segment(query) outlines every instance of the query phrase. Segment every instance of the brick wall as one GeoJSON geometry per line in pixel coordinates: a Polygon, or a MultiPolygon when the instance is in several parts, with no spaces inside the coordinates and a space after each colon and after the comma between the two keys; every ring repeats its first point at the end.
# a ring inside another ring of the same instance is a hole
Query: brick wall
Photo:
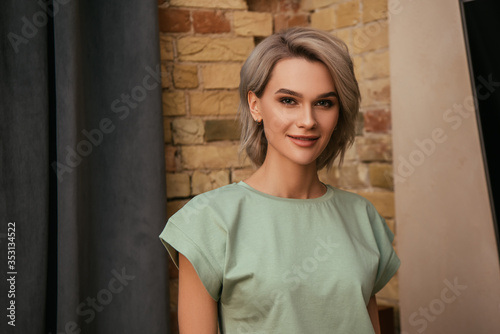
{"type": "MultiPolygon", "coordinates": [[[[347,153],[343,167],[320,172],[321,179],[330,184],[359,193],[373,202],[395,233],[391,132],[387,0],[183,0],[159,1],[164,124],[165,132],[165,154],[167,173],[167,210],[169,217],[195,195],[245,178],[252,173],[249,161],[238,157],[239,131],[236,117],[238,102],[239,69],[256,43],[275,31],[294,26],[310,26],[329,31],[343,39],[348,45],[353,58],[363,100],[355,144],[347,153]]],[[[173,333],[177,333],[177,269],[170,263],[170,284],[173,333]]],[[[398,298],[397,277],[377,295],[379,302],[397,306],[398,298]]]]}

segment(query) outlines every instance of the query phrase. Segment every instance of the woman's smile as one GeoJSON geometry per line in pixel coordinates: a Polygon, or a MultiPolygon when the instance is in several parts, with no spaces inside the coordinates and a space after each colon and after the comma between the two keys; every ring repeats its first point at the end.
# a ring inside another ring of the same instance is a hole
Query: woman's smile
{"type": "Polygon", "coordinates": [[[297,145],[303,147],[308,147],[312,146],[316,144],[319,138],[319,136],[308,136],[292,135],[288,135],[288,136],[292,142],[293,142],[297,145]]]}

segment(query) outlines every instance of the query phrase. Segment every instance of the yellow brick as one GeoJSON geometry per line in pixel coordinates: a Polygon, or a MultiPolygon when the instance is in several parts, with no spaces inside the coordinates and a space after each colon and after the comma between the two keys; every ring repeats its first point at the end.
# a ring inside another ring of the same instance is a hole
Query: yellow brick
{"type": "Polygon", "coordinates": [[[229,184],[229,172],[226,170],[220,170],[216,171],[213,171],[206,173],[199,171],[194,171],[192,178],[192,195],[197,195],[220,187],[229,184]]]}
{"type": "Polygon", "coordinates": [[[225,145],[187,146],[182,147],[181,157],[183,168],[188,169],[213,168],[224,168],[248,166],[248,159],[241,158],[241,161],[238,154],[239,145],[232,144],[230,145],[225,145]]]}
{"type": "Polygon", "coordinates": [[[304,10],[313,10],[331,5],[342,1],[343,0],[301,0],[301,6],[300,8],[304,10]]]}
{"type": "Polygon", "coordinates": [[[198,73],[197,66],[191,65],[175,65],[173,71],[173,79],[175,87],[180,89],[187,88],[196,88],[198,85],[198,73]]]}
{"type": "Polygon", "coordinates": [[[361,53],[374,50],[381,49],[388,47],[388,26],[387,21],[380,21],[371,23],[359,28],[353,30],[353,49],[354,53],[361,53]]]}
{"type": "Polygon", "coordinates": [[[357,156],[355,143],[349,147],[347,149],[344,156],[344,161],[357,160],[357,156]]]}
{"type": "Polygon", "coordinates": [[[162,34],[160,34],[160,42],[161,60],[164,61],[169,60],[173,60],[174,58],[173,45],[173,38],[169,36],[166,36],[162,34]]]}
{"type": "Polygon", "coordinates": [[[362,110],[364,108],[369,105],[368,100],[367,101],[368,95],[367,88],[365,82],[361,81],[362,78],[357,78],[358,80],[358,84],[360,92],[361,98],[361,102],[360,106],[362,110]]]}
{"type": "Polygon", "coordinates": [[[178,164],[180,167],[180,160],[178,159],[177,152],[177,147],[176,147],[172,145],[166,145],[165,148],[165,168],[167,172],[176,172],[178,168],[177,169],[178,164]]]}
{"type": "Polygon", "coordinates": [[[336,28],[341,28],[355,25],[359,22],[360,18],[359,4],[358,0],[354,0],[339,4],[336,11],[336,28]]]}
{"type": "Polygon", "coordinates": [[[233,15],[233,24],[234,30],[237,35],[244,36],[268,36],[272,34],[273,30],[273,18],[271,13],[265,13],[236,11],[233,15]]]}
{"type": "Polygon", "coordinates": [[[353,56],[352,58],[353,62],[355,75],[358,81],[363,77],[362,74],[362,57],[360,56],[353,56]]]}
{"type": "Polygon", "coordinates": [[[362,112],[359,112],[356,117],[355,125],[356,135],[357,136],[363,136],[364,134],[364,116],[362,112]]]}
{"type": "Polygon", "coordinates": [[[237,91],[208,91],[204,92],[194,92],[190,93],[190,107],[191,115],[195,115],[206,116],[233,115],[237,113],[239,101],[239,95],[237,91]]]}
{"type": "Polygon", "coordinates": [[[335,30],[334,30],[333,34],[342,40],[347,46],[350,52],[352,49],[352,29],[348,28],[345,29],[335,30]]]}
{"type": "Polygon", "coordinates": [[[225,119],[205,120],[205,141],[208,142],[214,141],[233,140],[240,140],[241,131],[239,121],[233,118],[234,119],[225,119]]]}
{"type": "Polygon", "coordinates": [[[373,79],[380,78],[389,77],[389,54],[388,50],[383,52],[372,52],[368,53],[363,56],[363,66],[362,77],[365,79],[373,79]]]}
{"type": "Polygon", "coordinates": [[[172,141],[172,137],[171,124],[169,119],[164,117],[163,121],[164,131],[164,139],[165,143],[171,143],[172,141]]]}
{"type": "Polygon", "coordinates": [[[237,88],[239,87],[239,76],[241,65],[239,64],[210,64],[202,67],[202,73],[204,88],[207,89],[216,89],[220,88],[224,89],[237,88]]]}
{"type": "Polygon", "coordinates": [[[365,188],[368,186],[367,179],[367,175],[368,171],[366,165],[362,164],[353,163],[351,164],[343,164],[338,170],[338,183],[339,187],[346,189],[361,188],[365,188]]]}
{"type": "Polygon", "coordinates": [[[161,66],[161,76],[162,88],[164,88],[168,89],[173,87],[171,80],[171,76],[168,70],[166,65],[162,63],[161,66]]]}
{"type": "Polygon", "coordinates": [[[203,143],[204,131],[204,125],[202,120],[198,118],[191,119],[185,118],[177,118],[172,123],[174,144],[198,144],[203,143]]]}
{"type": "Polygon", "coordinates": [[[185,37],[178,40],[178,49],[179,59],[182,61],[241,61],[245,60],[254,47],[253,38],[249,37],[223,38],[197,37],[185,37]]]}
{"type": "Polygon", "coordinates": [[[384,78],[380,79],[363,81],[360,85],[362,92],[362,107],[364,107],[390,104],[390,82],[389,78],[384,78]]]}
{"type": "Polygon", "coordinates": [[[362,136],[356,137],[355,148],[356,146],[356,154],[360,161],[392,161],[392,139],[390,135],[380,135],[382,136],[370,137],[364,137],[362,136]]]}
{"type": "Polygon", "coordinates": [[[170,0],[170,6],[189,7],[212,8],[237,9],[247,9],[246,1],[242,0],[170,0]]]}
{"type": "Polygon", "coordinates": [[[392,165],[390,164],[371,163],[369,167],[369,174],[370,182],[372,187],[384,188],[390,190],[394,188],[393,176],[393,172],[392,165]]]}
{"type": "Polygon", "coordinates": [[[190,195],[190,186],[189,175],[180,173],[167,173],[166,176],[167,198],[182,197],[186,197],[190,195]]]}
{"type": "Polygon", "coordinates": [[[363,21],[364,23],[376,20],[383,19],[387,19],[388,4],[388,0],[362,0],[363,4],[363,21]]]}
{"type": "Polygon", "coordinates": [[[394,192],[367,192],[359,191],[358,194],[364,197],[370,201],[374,206],[380,215],[386,218],[390,218],[394,217],[394,192]]]}
{"type": "Polygon", "coordinates": [[[163,107],[163,115],[168,116],[178,116],[186,114],[185,105],[185,96],[183,92],[173,92],[165,91],[162,93],[163,107]]]}
{"type": "Polygon", "coordinates": [[[332,8],[328,8],[326,9],[320,10],[312,14],[311,15],[311,27],[322,30],[329,31],[334,29],[335,25],[335,10],[332,8]]]}

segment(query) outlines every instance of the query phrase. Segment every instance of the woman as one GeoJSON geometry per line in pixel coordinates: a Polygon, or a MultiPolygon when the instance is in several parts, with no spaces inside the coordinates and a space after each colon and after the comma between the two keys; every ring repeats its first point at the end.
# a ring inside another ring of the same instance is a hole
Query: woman
{"type": "Polygon", "coordinates": [[[379,333],[379,326],[375,295],[396,272],[400,262],[391,246],[393,234],[371,204],[360,196],[321,183],[316,172],[321,168],[331,166],[337,157],[340,161],[355,135],[355,122],[359,107],[360,94],[347,48],[342,41],[326,33],[308,28],[294,28],[265,38],[253,51],[241,70],[240,96],[241,146],[258,169],[248,179],[197,196],[171,218],[160,237],[179,269],[179,325],[181,333],[217,333],[218,324],[222,333],[379,333]]]}

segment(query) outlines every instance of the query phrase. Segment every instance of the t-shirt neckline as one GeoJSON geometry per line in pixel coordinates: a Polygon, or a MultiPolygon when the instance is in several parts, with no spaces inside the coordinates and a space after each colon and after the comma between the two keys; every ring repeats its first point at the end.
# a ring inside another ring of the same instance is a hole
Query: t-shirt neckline
{"type": "Polygon", "coordinates": [[[236,184],[260,196],[265,197],[272,200],[281,201],[301,203],[313,203],[322,202],[329,199],[333,195],[334,191],[331,186],[323,183],[326,186],[327,190],[322,196],[314,198],[304,199],[290,198],[280,197],[268,194],[258,190],[252,187],[243,181],[241,181],[236,184]]]}

